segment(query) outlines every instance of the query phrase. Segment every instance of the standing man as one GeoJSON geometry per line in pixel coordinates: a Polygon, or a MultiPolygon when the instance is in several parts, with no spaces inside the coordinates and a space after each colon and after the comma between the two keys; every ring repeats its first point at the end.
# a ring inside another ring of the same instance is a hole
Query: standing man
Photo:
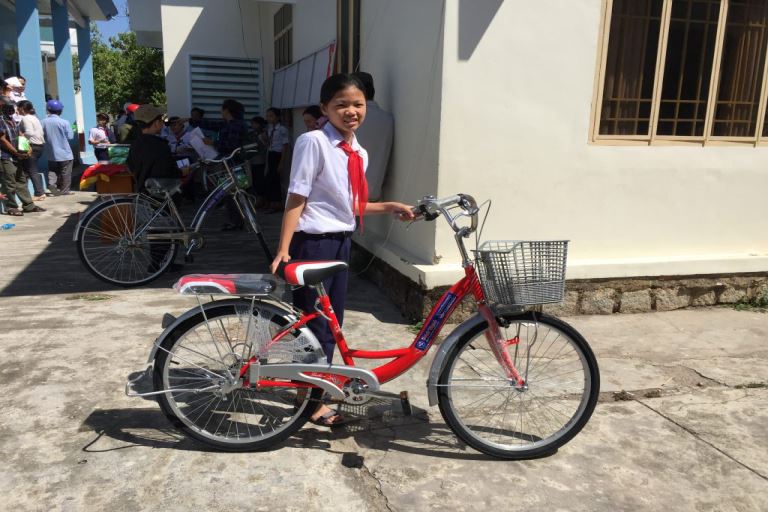
{"type": "Polygon", "coordinates": [[[21,216],[25,213],[42,212],[46,210],[35,205],[27,187],[26,177],[21,166],[18,165],[18,160],[28,158],[29,154],[18,150],[18,140],[19,134],[18,127],[12,117],[15,112],[15,107],[13,103],[7,100],[2,100],[0,120],[0,180],[5,196],[1,199],[4,201],[7,214],[14,216],[21,216]],[[15,196],[19,198],[22,204],[22,211],[17,208],[15,196]]]}
{"type": "Polygon", "coordinates": [[[367,72],[357,72],[353,74],[362,82],[366,99],[367,111],[364,122],[357,131],[356,135],[362,146],[366,148],[369,158],[369,163],[366,173],[366,177],[368,181],[369,201],[376,201],[381,199],[382,188],[388,166],[393,141],[394,123],[393,115],[383,110],[374,100],[375,91],[373,77],[367,72]]]}
{"type": "Polygon", "coordinates": [[[69,141],[74,137],[73,131],[70,123],[60,117],[64,107],[60,101],[53,99],[46,102],[46,108],[49,115],[42,121],[45,143],[44,151],[48,162],[49,171],[48,176],[48,186],[53,196],[58,188],[59,195],[71,195],[71,179],[73,163],[73,155],[69,141]]]}

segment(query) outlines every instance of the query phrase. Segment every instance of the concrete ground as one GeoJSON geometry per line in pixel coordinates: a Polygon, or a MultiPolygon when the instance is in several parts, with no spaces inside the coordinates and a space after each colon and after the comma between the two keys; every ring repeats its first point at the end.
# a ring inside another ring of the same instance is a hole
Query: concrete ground
{"type": "MultiPolygon", "coordinates": [[[[122,391],[126,376],[142,369],[164,313],[178,314],[195,305],[189,298],[176,295],[169,287],[179,273],[138,289],[111,289],[90,276],[81,265],[71,238],[77,215],[95,196],[89,193],[45,200],[46,213],[1,220],[17,224],[11,231],[0,231],[0,348],[0,441],[2,510],[362,510],[434,510],[653,511],[768,511],[768,313],[727,309],[698,309],[652,314],[574,317],[566,319],[585,335],[596,352],[602,372],[602,399],[584,431],[553,456],[522,462],[495,461],[460,444],[444,423],[437,408],[428,408],[424,384],[431,357],[383,389],[393,393],[408,389],[415,412],[403,417],[397,401],[375,400],[362,412],[369,418],[334,432],[309,425],[279,448],[265,453],[236,454],[212,452],[171,428],[154,401],[126,397],[122,391]]],[[[353,278],[345,332],[354,345],[375,348],[407,343],[413,335],[395,307],[364,279],[353,278]]],[[[210,244],[184,272],[263,272],[266,262],[245,233],[218,233],[219,218],[210,223],[210,244]]],[[[267,233],[274,239],[280,217],[267,217],[267,233]]]]}

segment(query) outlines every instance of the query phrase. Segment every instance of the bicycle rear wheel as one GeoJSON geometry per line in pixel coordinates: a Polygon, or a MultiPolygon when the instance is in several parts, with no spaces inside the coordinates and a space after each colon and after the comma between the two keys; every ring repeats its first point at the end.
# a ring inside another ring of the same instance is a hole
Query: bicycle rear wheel
{"type": "Polygon", "coordinates": [[[529,312],[502,316],[502,335],[509,344],[507,348],[516,367],[527,383],[521,388],[506,376],[490,348],[485,336],[488,324],[484,322],[461,339],[447,359],[438,381],[438,402],[443,417],[452,430],[468,445],[486,454],[505,459],[526,459],[551,454],[575,436],[588,421],[597,402],[599,391],[599,371],[595,357],[584,338],[565,322],[547,315],[529,312]]]}
{"type": "Polygon", "coordinates": [[[313,362],[321,350],[318,343],[308,344],[299,337],[289,334],[265,353],[259,348],[260,340],[270,338],[286,325],[286,321],[273,307],[256,302],[253,309],[249,300],[207,308],[193,316],[168,336],[156,353],[153,372],[154,389],[169,391],[159,396],[160,408],[173,424],[190,436],[210,446],[227,451],[250,451],[267,449],[284,440],[297,431],[313,413],[323,390],[292,387],[291,382],[274,382],[274,387],[244,388],[236,376],[244,363],[257,353],[261,364],[298,361],[313,362]]]}
{"type": "Polygon", "coordinates": [[[86,268],[96,277],[111,284],[126,287],[142,285],[156,279],[173,262],[178,246],[172,241],[150,239],[148,235],[183,231],[177,221],[167,211],[158,211],[153,203],[139,195],[132,197],[122,197],[110,199],[92,209],[81,223],[78,235],[78,253],[86,268]]]}

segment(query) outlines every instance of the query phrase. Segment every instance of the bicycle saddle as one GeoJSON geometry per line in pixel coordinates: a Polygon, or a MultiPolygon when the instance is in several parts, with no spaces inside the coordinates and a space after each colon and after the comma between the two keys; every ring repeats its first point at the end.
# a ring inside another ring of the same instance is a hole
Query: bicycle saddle
{"type": "Polygon", "coordinates": [[[347,262],[339,261],[315,261],[293,260],[286,263],[281,263],[277,269],[277,275],[282,278],[288,283],[292,285],[314,285],[319,283],[331,276],[348,268],[347,262]]]}
{"type": "Polygon", "coordinates": [[[145,181],[145,187],[150,194],[154,196],[158,195],[163,196],[165,192],[171,195],[181,191],[181,180],[170,178],[150,178],[145,181]]]}

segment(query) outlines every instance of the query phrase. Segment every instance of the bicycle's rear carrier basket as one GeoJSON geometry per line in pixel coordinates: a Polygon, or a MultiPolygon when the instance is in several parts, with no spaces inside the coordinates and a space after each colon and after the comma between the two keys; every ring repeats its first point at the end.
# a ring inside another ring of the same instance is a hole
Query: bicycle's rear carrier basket
{"type": "Polygon", "coordinates": [[[476,251],[476,265],[487,300],[491,303],[514,305],[532,305],[561,302],[563,298],[564,291],[568,241],[562,240],[553,241],[486,241],[476,251]]]}

